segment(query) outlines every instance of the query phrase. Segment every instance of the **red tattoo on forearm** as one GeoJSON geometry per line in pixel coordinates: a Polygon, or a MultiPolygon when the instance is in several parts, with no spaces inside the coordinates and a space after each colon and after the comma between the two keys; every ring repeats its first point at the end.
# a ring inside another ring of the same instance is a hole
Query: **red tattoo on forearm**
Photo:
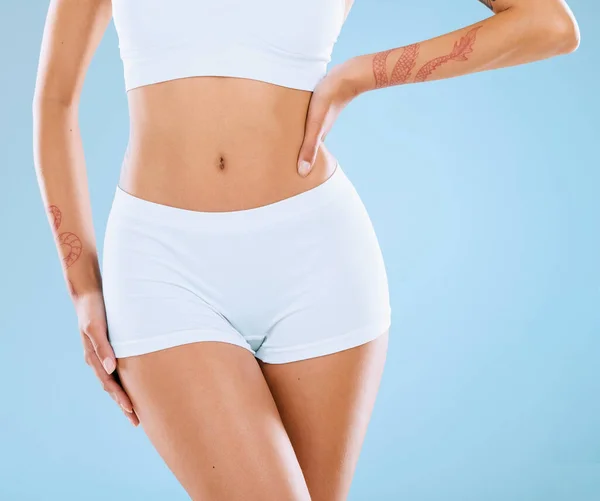
{"type": "Polygon", "coordinates": [[[386,63],[388,55],[395,49],[391,49],[375,54],[373,58],[373,72],[375,80],[375,88],[379,88],[388,86],[387,67],[386,63]]]}
{"type": "Polygon", "coordinates": [[[373,72],[375,79],[375,88],[379,88],[406,83],[411,72],[415,66],[419,51],[420,44],[414,44],[403,48],[402,52],[393,69],[390,80],[388,80],[387,69],[387,59],[389,54],[395,49],[391,49],[377,53],[373,56],[373,72]]]}
{"type": "Polygon", "coordinates": [[[63,250],[63,260],[67,268],[74,264],[79,258],[81,254],[82,249],[82,245],[80,239],[73,233],[69,232],[65,232],[59,235],[59,242],[63,250]]]}
{"type": "Polygon", "coordinates": [[[476,38],[477,31],[482,27],[479,26],[472,29],[463,36],[459,41],[455,43],[454,47],[451,53],[444,56],[438,57],[426,63],[418,72],[415,78],[415,82],[423,82],[440,66],[450,61],[465,61],[468,59],[468,55],[473,52],[473,48],[476,38]]]}
{"type": "Polygon", "coordinates": [[[60,211],[57,206],[53,205],[51,205],[48,209],[49,213],[53,220],[53,227],[56,231],[58,229],[61,223],[62,217],[62,215],[60,211]]]}
{"type": "MultiPolygon", "coordinates": [[[[375,80],[375,88],[379,88],[407,83],[416,63],[420,50],[421,44],[417,43],[402,48],[402,52],[395,65],[392,71],[391,78],[388,80],[387,69],[387,59],[390,53],[396,49],[391,49],[377,53],[373,56],[373,73],[375,80]]],[[[472,53],[476,38],[477,32],[482,26],[477,26],[466,33],[459,41],[455,43],[452,51],[448,54],[431,60],[424,64],[417,73],[414,82],[424,82],[436,70],[442,65],[450,61],[468,61],[468,55],[472,53]]]]}
{"type": "Polygon", "coordinates": [[[420,44],[414,44],[403,48],[403,52],[396,63],[393,69],[390,82],[390,85],[397,85],[406,83],[416,63],[420,48],[420,44]]]}
{"type": "MultiPolygon", "coordinates": [[[[57,238],[60,245],[63,258],[63,262],[66,268],[68,268],[74,264],[80,257],[82,250],[82,245],[81,241],[77,235],[71,232],[65,232],[58,234],[57,238]]],[[[58,207],[54,205],[48,207],[49,216],[51,217],[54,230],[58,231],[62,221],[62,214],[58,207]]]]}

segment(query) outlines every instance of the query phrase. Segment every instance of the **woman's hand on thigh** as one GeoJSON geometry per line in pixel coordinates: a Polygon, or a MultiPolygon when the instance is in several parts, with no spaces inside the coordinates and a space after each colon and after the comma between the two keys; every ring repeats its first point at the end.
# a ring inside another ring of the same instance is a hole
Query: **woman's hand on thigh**
{"type": "Polygon", "coordinates": [[[139,420],[133,408],[131,400],[121,385],[116,368],[116,358],[108,339],[106,316],[103,297],[100,291],[78,295],[75,300],[75,306],[78,318],[79,327],[84,349],[84,360],[90,366],[101,383],[103,388],[120,406],[126,416],[135,427],[139,424],[139,420]]]}

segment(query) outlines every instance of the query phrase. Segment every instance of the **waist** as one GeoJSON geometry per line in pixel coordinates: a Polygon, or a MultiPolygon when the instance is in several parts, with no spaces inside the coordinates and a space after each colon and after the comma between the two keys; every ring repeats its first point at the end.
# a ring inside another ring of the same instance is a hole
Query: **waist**
{"type": "Polygon", "coordinates": [[[336,166],[336,161],[322,144],[319,149],[313,170],[306,178],[299,177],[296,167],[299,150],[303,140],[306,117],[311,92],[287,88],[255,80],[223,77],[194,77],[134,89],[128,93],[131,123],[129,143],[123,164],[119,185],[124,191],[143,199],[184,209],[202,211],[221,211],[242,210],[268,204],[313,188],[329,177],[336,166]]]}
{"type": "Polygon", "coordinates": [[[111,212],[111,217],[120,221],[127,221],[135,223],[142,223],[157,227],[185,228],[191,232],[200,233],[207,231],[230,232],[242,232],[275,224],[281,224],[322,211],[326,206],[347,208],[355,206],[359,197],[353,185],[337,161],[332,171],[325,180],[316,187],[271,203],[247,209],[224,211],[203,211],[187,210],[173,206],[156,203],[134,196],[117,186],[111,212]]]}

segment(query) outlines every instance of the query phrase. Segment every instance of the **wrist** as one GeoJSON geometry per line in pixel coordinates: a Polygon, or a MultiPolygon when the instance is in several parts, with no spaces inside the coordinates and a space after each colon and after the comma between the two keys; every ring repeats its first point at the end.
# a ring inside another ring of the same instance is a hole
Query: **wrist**
{"type": "Polygon", "coordinates": [[[357,96],[374,88],[374,84],[372,68],[372,55],[367,54],[353,57],[346,61],[347,66],[346,71],[345,80],[350,92],[355,96],[357,96]]]}
{"type": "Polygon", "coordinates": [[[98,260],[96,256],[89,255],[87,259],[83,258],[74,266],[64,270],[64,275],[69,295],[73,301],[76,301],[79,297],[90,294],[102,293],[102,283],[100,270],[98,260]]]}

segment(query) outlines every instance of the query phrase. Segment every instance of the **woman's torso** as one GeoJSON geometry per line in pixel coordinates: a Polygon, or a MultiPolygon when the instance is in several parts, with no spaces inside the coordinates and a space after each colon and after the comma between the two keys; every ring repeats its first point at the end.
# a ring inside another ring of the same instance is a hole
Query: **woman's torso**
{"type": "MultiPolygon", "coordinates": [[[[327,179],[334,170],[336,161],[323,144],[319,148],[312,172],[305,179],[297,173],[297,158],[303,139],[306,116],[312,92],[283,86],[254,79],[217,76],[193,76],[133,88],[128,93],[130,136],[119,183],[122,189],[137,197],[163,204],[197,211],[229,211],[261,206],[313,188],[327,179]]],[[[353,0],[346,0],[345,18],[353,0]]]]}

